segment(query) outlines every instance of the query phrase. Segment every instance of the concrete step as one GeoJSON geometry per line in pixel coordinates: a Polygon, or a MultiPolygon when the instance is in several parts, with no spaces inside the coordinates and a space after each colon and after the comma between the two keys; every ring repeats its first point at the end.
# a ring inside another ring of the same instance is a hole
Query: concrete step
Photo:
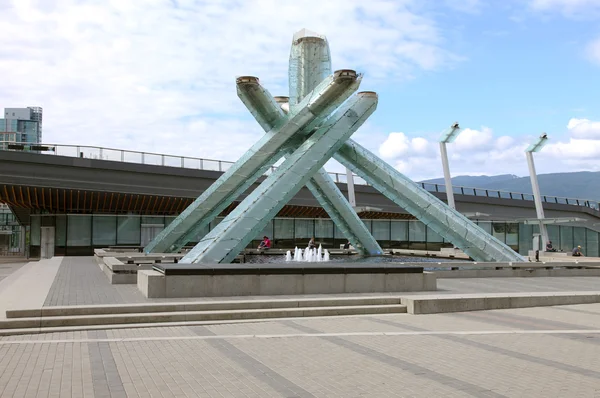
{"type": "Polygon", "coordinates": [[[140,314],[145,313],[223,310],[260,309],[289,308],[320,307],[349,306],[386,305],[400,304],[401,297],[387,296],[365,296],[361,297],[328,297],[306,298],[280,299],[232,300],[226,300],[195,302],[134,304],[116,305],[68,306],[56,306],[33,309],[6,310],[6,318],[10,319],[17,318],[72,316],[115,314],[140,314]]]}
{"type": "Polygon", "coordinates": [[[259,309],[221,310],[133,313],[116,314],[40,317],[11,319],[4,321],[0,321],[0,329],[50,328],[54,327],[122,324],[151,323],[208,321],[245,319],[285,318],[315,316],[355,315],[373,314],[402,313],[407,313],[406,306],[398,304],[380,305],[337,306],[325,307],[306,307],[259,309]]]}

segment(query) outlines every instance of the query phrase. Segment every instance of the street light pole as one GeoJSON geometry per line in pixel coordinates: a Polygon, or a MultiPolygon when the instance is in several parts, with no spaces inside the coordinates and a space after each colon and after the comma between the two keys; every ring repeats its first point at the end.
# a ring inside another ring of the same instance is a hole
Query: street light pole
{"type": "Polygon", "coordinates": [[[452,143],[456,138],[460,132],[460,128],[458,122],[455,122],[447,131],[443,132],[440,138],[440,151],[442,162],[445,184],[448,205],[453,209],[456,209],[455,204],[452,185],[447,152],[446,145],[448,143],[452,143]]]}
{"type": "Polygon", "coordinates": [[[351,207],[355,208],[356,207],[356,203],[354,185],[353,174],[351,170],[347,168],[346,167],[347,183],[348,199],[351,206],[351,207]]]}
{"type": "MultiPolygon", "coordinates": [[[[533,152],[538,152],[546,145],[548,138],[546,133],[543,133],[535,143],[530,145],[526,150],[526,155],[529,171],[537,217],[539,221],[540,234],[542,238],[542,249],[545,248],[548,241],[548,235],[546,225],[544,222],[544,213],[538,181],[533,156],[533,152]]],[[[537,250],[537,247],[532,249],[537,250]]]]}

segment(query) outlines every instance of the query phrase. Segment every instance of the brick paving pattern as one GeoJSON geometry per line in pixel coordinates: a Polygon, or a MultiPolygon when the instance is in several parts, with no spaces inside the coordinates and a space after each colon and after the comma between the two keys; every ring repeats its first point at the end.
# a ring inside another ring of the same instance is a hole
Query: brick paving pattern
{"type": "Polygon", "coordinates": [[[135,285],[111,285],[108,280],[95,261],[93,257],[64,257],[44,304],[46,306],[88,305],[99,304],[113,304],[140,303],[146,301],[135,285]]]}
{"type": "Polygon", "coordinates": [[[0,339],[0,397],[13,397],[334,397],[600,397],[600,304],[412,316],[405,314],[347,317],[314,318],[220,325],[52,333],[43,335],[5,336],[0,339]]]}
{"type": "MultiPolygon", "coordinates": [[[[316,318],[303,318],[195,326],[141,328],[67,332],[0,337],[0,397],[379,397],[600,397],[600,304],[411,316],[404,314],[316,318]]],[[[45,300],[45,306],[138,303],[162,301],[188,301],[180,299],[145,300],[135,285],[111,285],[92,257],[65,257],[45,300]]],[[[438,293],[486,293],[576,291],[596,291],[600,278],[518,278],[440,279],[438,293]]]]}

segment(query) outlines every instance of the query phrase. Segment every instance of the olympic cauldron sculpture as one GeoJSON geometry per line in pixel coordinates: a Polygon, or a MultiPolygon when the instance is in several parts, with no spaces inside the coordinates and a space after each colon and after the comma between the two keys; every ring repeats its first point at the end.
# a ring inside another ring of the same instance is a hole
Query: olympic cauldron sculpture
{"type": "Polygon", "coordinates": [[[272,97],[256,77],[246,76],[237,78],[237,92],[239,97],[266,133],[233,165],[170,224],[145,248],[145,253],[176,252],[198,235],[225,209],[244,192],[278,160],[285,158],[282,164],[179,261],[182,263],[230,263],[305,184],[337,226],[360,253],[366,255],[382,254],[382,249],[328,174],[322,167],[332,157],[368,182],[391,200],[412,214],[444,238],[478,261],[525,261],[521,256],[419,186],[350,138],[353,134],[377,108],[378,94],[368,91],[356,93],[363,76],[349,69],[338,70],[332,73],[329,46],[326,37],[303,29],[294,35],[289,62],[289,97],[272,97]]]}

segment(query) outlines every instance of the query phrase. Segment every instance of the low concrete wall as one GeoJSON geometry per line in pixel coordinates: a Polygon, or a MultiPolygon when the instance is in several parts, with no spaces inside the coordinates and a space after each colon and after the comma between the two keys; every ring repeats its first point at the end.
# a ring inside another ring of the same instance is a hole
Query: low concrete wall
{"type": "Polygon", "coordinates": [[[100,268],[105,274],[111,284],[137,284],[137,274],[139,270],[151,270],[154,264],[164,262],[169,263],[179,259],[182,255],[180,254],[152,254],[148,255],[141,253],[130,253],[132,252],[122,253],[112,252],[101,249],[95,249],[95,253],[94,257],[100,268]]]}
{"type": "Polygon", "coordinates": [[[513,269],[505,268],[503,269],[455,270],[438,270],[434,271],[438,279],[459,278],[484,278],[507,277],[575,277],[600,276],[600,269],[576,269],[568,268],[546,269],[541,268],[523,269],[513,269]]]}
{"type": "Polygon", "coordinates": [[[408,314],[427,314],[457,312],[533,307],[563,305],[588,304],[600,302],[600,292],[557,292],[555,293],[515,293],[493,294],[447,295],[437,295],[402,297],[400,302],[407,307],[408,314]]]}
{"type": "Polygon", "coordinates": [[[138,271],[138,289],[148,298],[218,297],[233,296],[318,294],[353,293],[397,292],[437,291],[436,277],[434,273],[427,272],[421,273],[394,273],[386,274],[382,273],[364,274],[303,274],[261,275],[165,275],[154,270],[147,271],[138,271]]]}

